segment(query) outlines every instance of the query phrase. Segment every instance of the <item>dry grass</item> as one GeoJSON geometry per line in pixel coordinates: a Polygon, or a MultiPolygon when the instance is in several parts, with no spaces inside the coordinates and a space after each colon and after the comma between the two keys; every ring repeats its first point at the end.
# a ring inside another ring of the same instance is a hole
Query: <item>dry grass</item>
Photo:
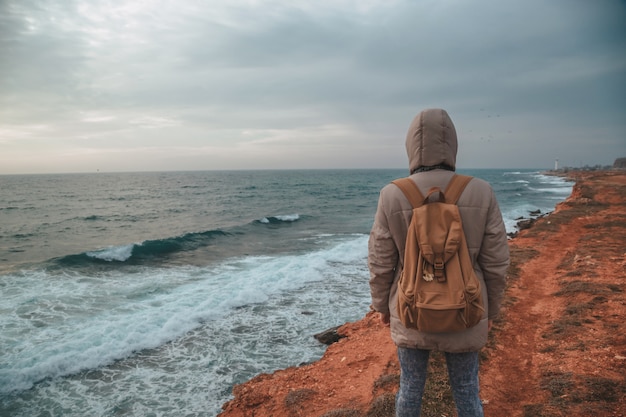
{"type": "MultiPolygon", "coordinates": [[[[428,370],[428,376],[422,403],[421,417],[432,417],[451,416],[455,415],[455,408],[447,373],[444,354],[438,352],[432,352],[428,370]]],[[[374,391],[383,391],[380,395],[376,396],[368,411],[364,412],[354,409],[339,409],[326,413],[322,417],[395,417],[395,398],[399,385],[400,373],[392,372],[379,378],[374,385],[374,391]]]]}
{"type": "Polygon", "coordinates": [[[391,393],[385,393],[374,400],[370,409],[367,413],[365,417],[395,417],[395,394],[391,393]]]}
{"type": "Polygon", "coordinates": [[[336,409],[338,410],[333,410],[324,414],[319,417],[363,417],[363,415],[359,410],[351,409],[336,409]]]}
{"type": "Polygon", "coordinates": [[[289,392],[285,398],[285,405],[289,412],[291,416],[297,417],[302,415],[302,404],[309,400],[317,394],[317,392],[311,389],[298,389],[289,392]]]}
{"type": "Polygon", "coordinates": [[[519,247],[513,244],[509,245],[510,255],[510,264],[507,277],[507,284],[509,285],[513,282],[519,279],[521,275],[521,267],[526,263],[532,259],[539,255],[539,251],[534,249],[526,248],[519,247]]]}

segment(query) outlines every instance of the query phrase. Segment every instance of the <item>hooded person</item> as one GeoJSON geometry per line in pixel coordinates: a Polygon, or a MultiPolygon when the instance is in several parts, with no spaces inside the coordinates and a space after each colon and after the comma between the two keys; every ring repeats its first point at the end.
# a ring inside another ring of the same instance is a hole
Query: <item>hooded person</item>
{"type": "MultiPolygon", "coordinates": [[[[459,417],[484,415],[478,393],[478,351],[486,344],[492,320],[499,314],[509,262],[509,252],[506,231],[495,195],[488,182],[474,177],[468,184],[457,202],[472,264],[481,286],[485,311],[482,320],[475,326],[463,331],[450,333],[427,333],[405,327],[400,321],[397,310],[397,285],[402,271],[407,231],[413,213],[411,204],[396,185],[388,184],[381,190],[376,214],[369,238],[368,255],[372,309],[379,312],[382,323],[390,326],[392,339],[397,346],[401,370],[400,389],[396,398],[396,416],[418,416],[426,378],[429,352],[436,349],[445,353],[451,385],[459,417]]],[[[445,188],[456,171],[457,139],[455,127],[447,112],[442,109],[428,109],[419,113],[412,121],[406,139],[410,176],[424,195],[433,187],[445,188]]]]}

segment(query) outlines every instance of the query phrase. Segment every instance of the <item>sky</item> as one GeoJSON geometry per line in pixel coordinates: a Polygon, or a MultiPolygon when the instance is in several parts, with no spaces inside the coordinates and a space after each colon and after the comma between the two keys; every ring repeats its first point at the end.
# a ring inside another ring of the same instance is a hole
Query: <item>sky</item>
{"type": "Polygon", "coordinates": [[[626,157],[626,0],[527,0],[514,2],[493,0],[0,0],[0,174],[247,169],[406,168],[405,136],[411,120],[423,108],[446,108],[456,126],[459,143],[457,168],[552,168],[557,158],[560,166],[611,165],[617,157],[626,157]]]}

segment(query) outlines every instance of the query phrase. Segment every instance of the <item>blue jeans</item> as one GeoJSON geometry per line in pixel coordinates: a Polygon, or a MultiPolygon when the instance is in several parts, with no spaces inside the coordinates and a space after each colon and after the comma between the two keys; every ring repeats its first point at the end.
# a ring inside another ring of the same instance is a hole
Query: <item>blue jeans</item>
{"type": "MultiPolygon", "coordinates": [[[[457,410],[458,417],[483,417],[483,410],[479,395],[479,381],[478,377],[479,361],[478,352],[456,353],[446,353],[445,354],[450,383],[457,410]]],[[[400,388],[396,397],[396,417],[419,417],[421,409],[422,397],[426,381],[429,355],[429,350],[399,348],[398,347],[398,356],[401,369],[400,388]]]]}

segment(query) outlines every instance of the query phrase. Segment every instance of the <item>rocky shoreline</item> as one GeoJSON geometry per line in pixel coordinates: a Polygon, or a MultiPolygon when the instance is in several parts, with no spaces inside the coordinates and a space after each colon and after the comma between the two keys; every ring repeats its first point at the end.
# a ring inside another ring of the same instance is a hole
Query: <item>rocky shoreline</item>
{"type": "MultiPolygon", "coordinates": [[[[512,232],[507,233],[508,238],[513,238],[517,236],[520,231],[528,229],[532,227],[535,221],[550,214],[550,212],[543,213],[539,210],[535,210],[533,211],[529,211],[529,217],[520,217],[516,219],[516,230],[512,232]]],[[[575,181],[564,171],[545,171],[541,174],[545,175],[562,177],[570,180],[575,181]]]]}
{"type": "MultiPolygon", "coordinates": [[[[626,309],[626,175],[623,171],[574,172],[566,175],[575,182],[571,196],[550,214],[537,213],[530,225],[509,240],[512,256],[512,263],[502,317],[497,321],[489,343],[481,355],[481,390],[486,416],[530,417],[587,415],[626,416],[626,325],[623,319],[626,309]]],[[[369,313],[362,320],[344,325],[335,330],[337,341],[329,346],[323,357],[317,362],[257,376],[233,389],[234,399],[224,404],[220,417],[267,416],[362,417],[393,416],[393,400],[398,384],[399,373],[395,350],[387,328],[381,326],[374,314],[369,313]]],[[[445,368],[435,356],[432,362],[422,416],[454,415],[449,389],[446,384],[445,368]]]]}

